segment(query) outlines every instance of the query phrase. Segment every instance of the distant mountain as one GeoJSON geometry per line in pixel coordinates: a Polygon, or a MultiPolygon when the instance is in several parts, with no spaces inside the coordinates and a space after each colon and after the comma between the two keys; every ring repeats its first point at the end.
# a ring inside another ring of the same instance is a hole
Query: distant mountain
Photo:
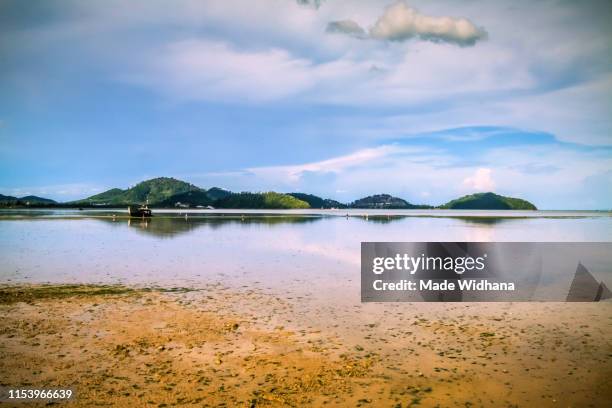
{"type": "Polygon", "coordinates": [[[53,205],[58,203],[53,200],[32,195],[21,197],[19,198],[0,194],[0,206],[28,206],[53,205]]]}
{"type": "Polygon", "coordinates": [[[45,198],[32,195],[28,195],[30,196],[26,196],[19,198],[19,201],[26,203],[26,205],[30,205],[49,204],[56,204],[58,203],[54,200],[45,198]]]}
{"type": "Polygon", "coordinates": [[[310,208],[308,203],[288,195],[274,192],[260,193],[236,193],[217,187],[206,190],[189,183],[172,178],[162,177],[145,181],[125,190],[115,188],[72,203],[79,205],[102,205],[107,206],[137,204],[145,203],[148,199],[149,204],[154,207],[184,207],[213,206],[217,208],[270,208],[275,209],[310,208]]]}
{"type": "Polygon", "coordinates": [[[427,205],[414,205],[400,198],[394,197],[388,194],[378,194],[359,199],[350,204],[350,208],[371,209],[428,209],[433,207],[427,205]]]}
{"type": "Polygon", "coordinates": [[[8,196],[0,194],[0,204],[3,205],[13,205],[18,201],[18,197],[8,196]]]}
{"type": "Polygon", "coordinates": [[[79,204],[106,205],[118,205],[139,204],[144,203],[148,200],[150,205],[157,205],[167,200],[171,197],[180,194],[195,191],[201,191],[199,187],[183,181],[172,178],[165,177],[161,177],[141,182],[130,188],[123,190],[115,188],[72,203],[79,204]]]}
{"type": "Polygon", "coordinates": [[[464,196],[449,202],[439,207],[443,209],[468,209],[491,210],[537,210],[536,206],[526,200],[498,195],[491,192],[479,193],[464,196]]]}
{"type": "Polygon", "coordinates": [[[116,199],[118,200],[125,191],[118,188],[114,188],[98,194],[88,197],[87,199],[79,200],[77,201],[85,202],[87,201],[93,203],[100,203],[111,202],[116,199]]]}
{"type": "Polygon", "coordinates": [[[289,195],[307,203],[308,203],[311,208],[318,209],[342,208],[346,208],[347,205],[334,200],[328,199],[324,199],[315,195],[303,193],[287,193],[289,195]]]}
{"type": "MultiPolygon", "coordinates": [[[[372,209],[427,209],[436,208],[429,205],[417,205],[400,198],[385,194],[373,195],[359,199],[349,204],[344,204],[332,199],[325,199],[315,195],[306,193],[291,193],[285,194],[274,192],[253,193],[249,192],[236,193],[215,186],[207,190],[175,178],[161,177],[141,182],[127,189],[114,188],[81,200],[64,203],[58,203],[53,200],[32,195],[20,198],[0,194],[0,206],[6,207],[35,206],[122,206],[149,203],[150,206],[167,208],[182,207],[206,207],[242,209],[300,209],[311,208],[318,209],[341,208],[372,209]]],[[[437,208],[444,209],[472,209],[495,210],[509,209],[522,210],[537,210],[532,203],[518,198],[506,197],[489,192],[469,195],[453,200],[437,208]]]]}
{"type": "Polygon", "coordinates": [[[309,204],[290,195],[273,192],[257,193],[243,192],[241,193],[233,193],[216,201],[214,205],[217,208],[229,208],[252,209],[305,209],[310,208],[309,204]]]}
{"type": "Polygon", "coordinates": [[[163,207],[196,207],[200,206],[204,207],[211,206],[218,208],[255,209],[293,209],[310,208],[309,204],[292,196],[275,192],[257,193],[251,193],[247,192],[239,193],[233,193],[227,190],[216,188],[212,188],[208,190],[203,189],[174,195],[167,199],[156,204],[156,206],[163,207]]]}

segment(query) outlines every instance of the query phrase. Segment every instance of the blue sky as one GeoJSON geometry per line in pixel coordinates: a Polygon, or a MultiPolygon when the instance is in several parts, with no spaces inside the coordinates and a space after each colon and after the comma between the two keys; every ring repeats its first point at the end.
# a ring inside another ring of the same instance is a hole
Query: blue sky
{"type": "Polygon", "coordinates": [[[439,204],[468,192],[491,191],[525,198],[546,209],[612,209],[612,7],[609,2],[531,1],[456,1],[286,0],[89,1],[26,2],[4,0],[0,8],[0,194],[37,194],[63,201],[83,197],[114,187],[125,188],[148,177],[173,176],[204,187],[219,186],[234,190],[304,191],[344,201],[386,191],[417,203],[439,204]]]}

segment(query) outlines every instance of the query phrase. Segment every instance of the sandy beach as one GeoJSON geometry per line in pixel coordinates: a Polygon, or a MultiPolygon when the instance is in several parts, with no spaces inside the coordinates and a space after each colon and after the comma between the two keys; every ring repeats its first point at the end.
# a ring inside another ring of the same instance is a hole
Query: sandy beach
{"type": "Polygon", "coordinates": [[[238,290],[215,285],[195,291],[127,288],[119,286],[27,286],[4,286],[0,291],[0,385],[16,387],[73,388],[77,395],[69,406],[246,406],[374,406],[391,407],[426,406],[540,406],[563,407],[603,406],[612,399],[609,380],[612,376],[612,303],[576,304],[546,303],[508,304],[365,304],[328,314],[322,309],[307,310],[299,299],[279,297],[250,289],[238,290]]]}

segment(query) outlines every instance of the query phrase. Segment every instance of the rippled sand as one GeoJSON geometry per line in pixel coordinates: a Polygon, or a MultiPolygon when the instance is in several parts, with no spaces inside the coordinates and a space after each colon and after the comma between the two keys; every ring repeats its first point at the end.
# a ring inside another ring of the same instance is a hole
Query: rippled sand
{"type": "Polygon", "coordinates": [[[557,407],[608,406],[612,400],[612,303],[572,304],[555,303],[493,304],[386,304],[314,303],[295,297],[280,297],[253,290],[230,289],[218,285],[195,291],[166,291],[87,286],[53,287],[28,286],[0,288],[0,385],[18,387],[75,387],[78,398],[69,406],[342,406],[403,407],[414,406],[546,406],[557,407]]]}

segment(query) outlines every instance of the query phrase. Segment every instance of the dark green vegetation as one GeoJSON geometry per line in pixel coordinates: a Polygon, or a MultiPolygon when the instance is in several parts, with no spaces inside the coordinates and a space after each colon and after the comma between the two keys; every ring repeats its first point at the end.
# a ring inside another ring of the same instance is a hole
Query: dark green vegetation
{"type": "Polygon", "coordinates": [[[53,200],[36,196],[30,195],[19,198],[0,194],[0,206],[39,206],[54,205],[58,203],[53,200]]]}
{"type": "Polygon", "coordinates": [[[347,205],[331,199],[325,199],[308,193],[246,192],[236,193],[216,187],[207,190],[174,178],[161,177],[141,182],[125,190],[115,188],[81,200],[61,204],[45,198],[30,196],[19,198],[0,195],[0,207],[22,207],[26,206],[43,207],[112,207],[143,204],[148,202],[151,207],[164,208],[204,208],[209,207],[239,209],[321,209],[340,208],[379,209],[467,209],[490,210],[537,210],[535,206],[529,202],[521,199],[501,196],[490,192],[473,194],[451,201],[439,207],[421,204],[413,204],[403,199],[386,194],[378,194],[359,199],[347,205]]]}
{"type": "Polygon", "coordinates": [[[427,205],[414,205],[402,199],[386,194],[379,194],[370,196],[354,201],[351,205],[352,208],[370,209],[430,209],[434,207],[427,205]]]}
{"type": "Polygon", "coordinates": [[[141,204],[147,202],[153,207],[204,208],[211,206],[217,208],[245,208],[256,209],[260,208],[279,209],[295,209],[310,208],[307,203],[289,195],[274,192],[256,193],[235,193],[216,187],[207,190],[185,182],[171,178],[162,177],[142,182],[126,190],[114,189],[92,196],[86,199],[73,202],[72,204],[92,206],[123,206],[132,204],[141,204]]]}
{"type": "Polygon", "coordinates": [[[17,197],[9,196],[4,195],[0,194],[0,203],[3,205],[14,205],[17,203],[18,199],[17,197]]]}
{"type": "Polygon", "coordinates": [[[177,179],[163,177],[144,181],[126,190],[114,189],[71,203],[78,205],[109,206],[141,204],[147,202],[153,207],[203,208],[210,206],[218,208],[251,208],[292,209],[309,208],[308,204],[292,196],[275,192],[255,193],[235,193],[216,187],[207,190],[177,179]]]}
{"type": "Polygon", "coordinates": [[[226,197],[232,194],[233,193],[229,191],[221,188],[215,187],[213,187],[206,191],[208,197],[214,201],[215,200],[221,199],[226,197]]]}
{"type": "Polygon", "coordinates": [[[444,209],[479,209],[502,210],[537,210],[536,206],[526,200],[498,195],[491,192],[479,193],[465,196],[449,202],[440,207],[444,209]]]}
{"type": "Polygon", "coordinates": [[[40,300],[59,299],[77,297],[106,296],[133,295],[141,294],[147,292],[183,293],[199,290],[196,289],[180,287],[162,288],[157,287],[149,288],[132,288],[121,285],[85,284],[39,284],[29,285],[6,285],[0,286],[0,304],[11,304],[21,302],[31,303],[40,300]]]}
{"type": "Polygon", "coordinates": [[[215,200],[209,196],[206,190],[196,190],[177,194],[170,197],[158,203],[154,203],[153,206],[158,207],[196,207],[200,206],[204,207],[208,206],[212,206],[215,200]]]}
{"type": "Polygon", "coordinates": [[[189,183],[172,178],[162,177],[141,182],[130,188],[123,190],[115,188],[99,194],[86,198],[86,199],[73,202],[73,204],[116,205],[121,205],[145,203],[148,200],[150,204],[154,205],[165,201],[176,195],[194,191],[200,191],[200,188],[189,183]]]}
{"type": "Polygon", "coordinates": [[[30,195],[19,198],[19,200],[26,203],[26,205],[43,204],[56,204],[57,202],[53,200],[36,196],[32,195],[30,195]]]}
{"type": "Polygon", "coordinates": [[[311,194],[301,193],[289,193],[288,195],[296,198],[309,204],[310,208],[320,209],[341,208],[347,208],[348,206],[335,200],[329,199],[324,199],[320,197],[311,194]]]}
{"type": "Polygon", "coordinates": [[[273,192],[258,193],[254,193],[242,192],[244,193],[232,194],[215,202],[217,207],[222,208],[240,208],[263,209],[305,209],[310,208],[309,204],[290,195],[273,192]]]}
{"type": "Polygon", "coordinates": [[[28,285],[24,286],[0,286],[0,304],[10,304],[20,302],[32,302],[38,300],[62,298],[107,295],[118,295],[133,294],[137,292],[136,290],[119,285],[28,285]]]}
{"type": "Polygon", "coordinates": [[[191,190],[187,192],[176,194],[160,202],[153,203],[153,207],[203,207],[214,206],[218,201],[226,198],[234,194],[230,191],[215,187],[207,190],[199,188],[196,190],[191,190]]]}

